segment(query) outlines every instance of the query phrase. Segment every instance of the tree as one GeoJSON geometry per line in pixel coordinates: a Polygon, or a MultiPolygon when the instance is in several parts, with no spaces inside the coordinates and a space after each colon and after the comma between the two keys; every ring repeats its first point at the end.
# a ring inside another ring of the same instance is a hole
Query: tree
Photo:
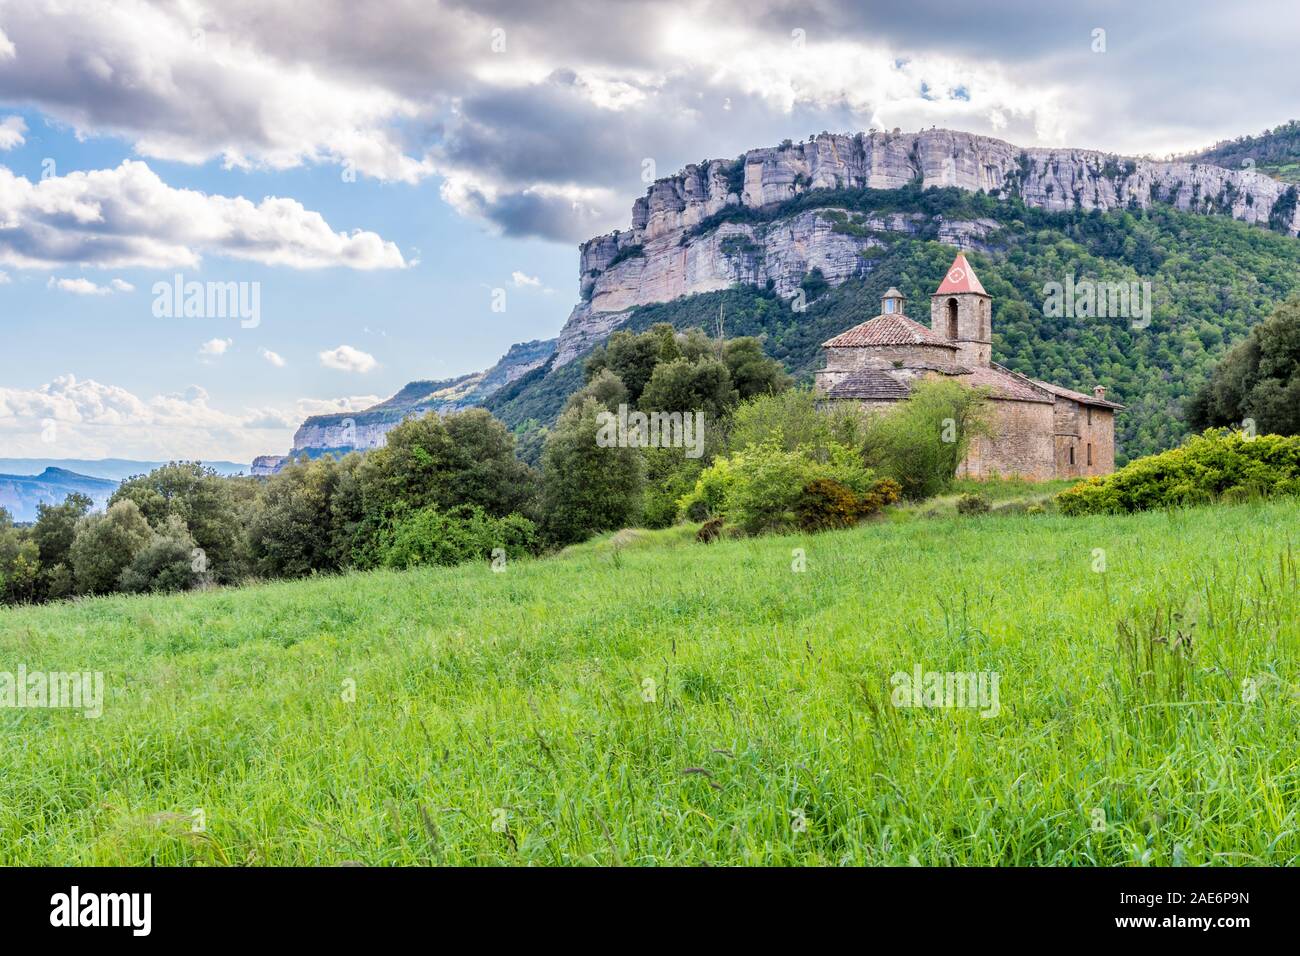
{"type": "Polygon", "coordinates": [[[601,447],[597,444],[598,415],[603,409],[594,399],[588,398],[564,412],[549,435],[543,454],[542,520],[544,533],[550,542],[562,545],[580,541],[594,533],[628,526],[637,518],[643,479],[641,456],[635,448],[601,447]]]}
{"type": "Polygon", "coordinates": [[[120,589],[130,592],[165,592],[185,590],[193,586],[202,572],[196,567],[195,542],[182,519],[176,515],[169,515],[162,528],[154,532],[149,542],[122,572],[119,578],[120,589]]]}
{"type": "Polygon", "coordinates": [[[207,566],[221,580],[236,580],[242,575],[240,511],[235,505],[234,480],[221,478],[213,469],[198,462],[172,462],[145,475],[133,477],[122,483],[109,500],[110,505],[129,500],[135,503],[152,529],[162,530],[170,516],[177,516],[185,523],[197,547],[203,550],[207,566]]]}
{"type": "Polygon", "coordinates": [[[766,356],[758,338],[746,336],[729,340],[724,344],[723,359],[730,373],[732,382],[741,400],[759,395],[774,394],[784,391],[790,387],[792,380],[780,363],[766,356]]]}
{"type": "Polygon", "coordinates": [[[904,496],[912,500],[928,498],[950,488],[957,468],[966,456],[972,437],[989,432],[984,394],[956,382],[928,377],[917,383],[908,398],[884,413],[873,417],[867,423],[862,457],[867,465],[900,483],[904,496]]]}
{"type": "Polygon", "coordinates": [[[1208,379],[1187,403],[1185,415],[1190,427],[1198,431],[1211,427],[1240,427],[1248,419],[1253,420],[1256,433],[1288,435],[1300,434],[1300,297],[1278,306],[1269,318],[1252,329],[1245,339],[1232,348],[1215,368],[1208,379]]]}
{"type": "Polygon", "coordinates": [[[152,539],[152,531],[135,500],[125,499],[110,505],[106,513],[92,513],[79,520],[70,553],[77,591],[84,594],[105,594],[117,588],[121,574],[152,539]]]}
{"type": "Polygon", "coordinates": [[[42,599],[42,578],[37,545],[24,530],[14,525],[10,514],[6,509],[0,508],[0,603],[9,604],[30,603],[42,599]]]}
{"type": "Polygon", "coordinates": [[[572,395],[568,402],[568,406],[579,405],[588,397],[593,398],[604,408],[611,411],[617,411],[619,404],[629,404],[629,394],[626,387],[614,372],[606,367],[594,375],[585,387],[572,395]]]}
{"type": "Polygon", "coordinates": [[[611,334],[604,346],[597,347],[585,362],[584,369],[588,382],[607,369],[617,375],[628,391],[631,404],[638,401],[656,366],[663,361],[670,361],[681,357],[672,327],[665,323],[658,323],[645,333],[639,334],[626,330],[620,330],[611,334]]]}
{"type": "Polygon", "coordinates": [[[404,422],[387,433],[385,446],[365,456],[356,469],[368,521],[377,522],[396,511],[412,510],[432,505],[446,511],[462,505],[477,505],[493,517],[532,511],[538,482],[535,471],[515,456],[514,439],[501,422],[482,408],[441,416],[431,412],[404,422]]]}
{"type": "Polygon", "coordinates": [[[340,479],[337,462],[329,455],[311,462],[290,466],[270,477],[264,485],[259,507],[248,529],[249,544],[257,573],[269,576],[298,577],[317,571],[331,571],[339,568],[338,553],[332,532],[334,515],[330,507],[340,479]]]}
{"type": "Polygon", "coordinates": [[[685,412],[703,411],[708,422],[716,422],[737,403],[738,397],[726,365],[714,358],[703,357],[693,363],[684,358],[657,365],[641,396],[639,404],[644,411],[685,412]]]}
{"type": "Polygon", "coordinates": [[[62,504],[57,505],[42,503],[37,505],[37,519],[32,529],[32,536],[38,547],[40,560],[43,566],[50,569],[57,564],[66,562],[74,539],[77,522],[94,507],[92,498],[75,492],[68,495],[62,504]]]}

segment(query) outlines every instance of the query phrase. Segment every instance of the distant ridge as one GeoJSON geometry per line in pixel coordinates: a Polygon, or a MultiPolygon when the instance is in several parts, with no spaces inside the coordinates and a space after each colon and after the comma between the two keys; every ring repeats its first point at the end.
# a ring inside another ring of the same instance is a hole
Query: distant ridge
{"type": "MultiPolygon", "coordinates": [[[[36,521],[38,504],[60,504],[70,493],[80,493],[89,496],[97,508],[102,508],[122,481],[132,476],[146,473],[166,463],[120,459],[85,460],[81,459],[32,459],[0,458],[0,508],[7,510],[16,522],[36,521]]],[[[230,462],[204,462],[222,475],[248,474],[249,466],[230,462]]]]}

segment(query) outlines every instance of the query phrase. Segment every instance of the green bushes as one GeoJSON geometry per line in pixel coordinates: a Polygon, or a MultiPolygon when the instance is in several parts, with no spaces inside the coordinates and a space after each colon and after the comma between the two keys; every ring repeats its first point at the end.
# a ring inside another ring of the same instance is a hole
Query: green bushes
{"type": "Polygon", "coordinates": [[[1252,437],[1223,429],[1210,429],[1176,449],[1135,461],[1109,476],[1090,478],[1059,494],[1056,499],[1062,514],[1114,514],[1238,499],[1242,497],[1300,493],[1300,436],[1285,437],[1274,435],[1252,437]]]}
{"type": "Polygon", "coordinates": [[[799,527],[805,531],[813,532],[849,527],[866,517],[879,512],[884,506],[900,500],[900,486],[891,479],[882,479],[874,482],[870,489],[861,495],[841,482],[828,478],[817,478],[805,485],[796,507],[799,527]]]}
{"type": "Polygon", "coordinates": [[[885,413],[873,416],[868,420],[862,456],[868,465],[899,482],[904,496],[910,500],[921,500],[944,492],[952,485],[958,465],[965,459],[973,435],[990,433],[984,395],[952,380],[926,379],[917,383],[907,399],[885,413]]]}
{"type": "Polygon", "coordinates": [[[185,590],[193,586],[207,565],[206,554],[195,550],[195,542],[185,522],[178,515],[169,515],[160,531],[155,531],[151,539],[119,576],[118,587],[126,592],[163,592],[185,590]]]}
{"type": "Polygon", "coordinates": [[[681,514],[693,520],[722,517],[750,535],[799,528],[812,531],[846,527],[898,500],[902,488],[892,479],[880,479],[863,466],[853,450],[833,445],[822,450],[784,449],[774,438],[724,458],[720,457],[700,475],[693,490],[678,501],[681,514]],[[819,452],[825,460],[819,461],[813,455],[819,452]]]}
{"type": "Polygon", "coordinates": [[[450,565],[498,556],[498,548],[511,560],[534,554],[537,548],[536,526],[528,519],[516,514],[494,519],[476,506],[460,506],[448,511],[430,505],[399,519],[382,535],[377,551],[380,563],[386,567],[407,568],[422,565],[450,565]]]}
{"type": "Polygon", "coordinates": [[[989,513],[991,509],[991,503],[986,496],[972,494],[964,494],[957,501],[955,507],[959,515],[976,515],[989,513]]]}

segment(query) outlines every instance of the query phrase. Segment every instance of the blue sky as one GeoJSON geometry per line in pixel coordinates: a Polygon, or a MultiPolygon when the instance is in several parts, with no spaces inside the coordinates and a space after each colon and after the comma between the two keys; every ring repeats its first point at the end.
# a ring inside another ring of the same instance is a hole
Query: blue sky
{"type": "MultiPolygon", "coordinates": [[[[284,269],[207,254],[198,269],[116,268],[5,269],[9,281],[0,285],[0,381],[9,388],[36,389],[62,375],[111,383],[140,396],[184,392],[196,385],[236,414],[245,407],[298,409],[298,399],[385,398],[410,379],[449,377],[490,367],[511,343],[555,336],[576,296],[575,247],[561,243],[498,235],[480,223],[469,223],[438,197],[436,184],[385,183],[363,177],[344,183],[339,167],[322,165],[279,171],[225,169],[216,161],[196,165],[150,160],[148,165],[172,187],[226,195],[295,197],[339,230],[366,229],[396,243],[412,266],[401,270],[284,269]],[[152,284],[171,280],[178,271],[188,279],[259,282],[262,321],[246,330],[234,319],[154,318],[152,284]],[[362,374],[323,367],[317,354],[345,343],[374,357],[378,367],[362,374]],[[48,286],[50,278],[84,278],[100,286],[118,277],[135,287],[131,292],[81,296],[48,286]],[[203,344],[215,338],[233,341],[220,357],[200,355],[203,344]],[[490,309],[494,288],[506,289],[505,312],[490,309]],[[265,361],[263,348],[284,358],[279,369],[265,361]],[[514,272],[539,280],[540,286],[515,283],[514,272]]],[[[47,159],[54,158],[58,174],[114,167],[136,157],[129,144],[112,135],[80,139],[70,130],[30,110],[20,112],[28,127],[25,144],[0,156],[12,172],[36,182],[47,159]]],[[[160,444],[154,457],[200,453],[213,458],[254,448],[270,453],[286,451],[288,427],[267,431],[263,449],[257,436],[243,446],[170,450],[160,444]]],[[[60,449],[30,442],[0,448],[0,457],[28,454],[60,457],[60,449]]],[[[104,456],[132,453],[131,447],[104,446],[104,456]]]]}
{"type": "Polygon", "coordinates": [[[412,381],[484,370],[513,343],[556,335],[577,298],[577,242],[627,224],[648,159],[659,177],[692,163],[819,132],[936,125],[992,135],[1027,147],[1068,145],[1164,156],[1289,120],[1300,93],[1293,48],[1300,17],[1293,2],[1262,0],[1249,16],[1209,1],[1051,5],[1022,0],[978,4],[755,0],[632,0],[551,5],[504,0],[433,0],[418,4],[272,0],[113,0],[0,0],[0,457],[201,457],[240,460],[288,450],[295,426],[309,413],[362,408],[412,381]],[[180,272],[186,280],[258,283],[261,323],[246,329],[233,319],[155,317],[152,286],[180,272]],[[505,289],[506,310],[492,311],[492,290],[505,289]]]}

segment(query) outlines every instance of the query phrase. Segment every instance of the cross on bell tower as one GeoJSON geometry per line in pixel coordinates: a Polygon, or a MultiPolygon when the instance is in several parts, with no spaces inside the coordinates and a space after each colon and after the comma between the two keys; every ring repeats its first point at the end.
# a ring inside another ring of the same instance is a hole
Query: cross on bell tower
{"type": "Polygon", "coordinates": [[[968,367],[989,366],[991,359],[991,300],[963,253],[959,252],[936,292],[931,295],[931,329],[959,347],[957,362],[968,367]]]}

